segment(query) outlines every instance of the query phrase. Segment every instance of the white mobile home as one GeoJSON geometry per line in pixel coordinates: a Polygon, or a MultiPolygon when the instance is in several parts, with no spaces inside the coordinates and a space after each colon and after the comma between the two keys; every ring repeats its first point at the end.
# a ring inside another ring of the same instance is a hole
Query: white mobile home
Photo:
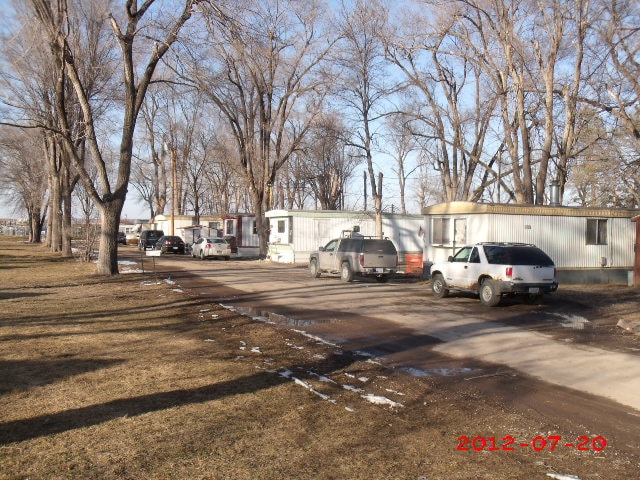
{"type": "Polygon", "coordinates": [[[634,267],[635,224],[630,220],[639,214],[638,210],[555,206],[541,206],[498,204],[482,204],[470,202],[450,202],[423,208],[424,222],[424,257],[426,265],[444,260],[462,245],[486,241],[518,242],[535,244],[551,256],[558,269],[558,275],[560,283],[628,283],[634,267]]]}
{"type": "Polygon", "coordinates": [[[255,215],[251,214],[230,214],[224,216],[223,235],[235,237],[239,256],[254,256],[259,255],[259,237],[257,233],[255,215]]]}
{"type": "MultiPolygon", "coordinates": [[[[333,239],[341,236],[343,231],[353,231],[356,226],[362,236],[376,236],[375,215],[371,212],[359,212],[316,210],[311,211],[295,210],[272,210],[265,213],[269,221],[270,228],[269,245],[269,257],[274,261],[294,263],[307,263],[310,254],[333,239]]],[[[422,273],[422,227],[423,217],[419,215],[383,214],[383,236],[392,240],[398,250],[401,269],[411,273],[422,273]]]]}
{"type": "Polygon", "coordinates": [[[222,228],[222,218],[215,216],[201,216],[198,218],[194,216],[182,215],[167,216],[163,215],[157,215],[152,222],[154,228],[163,231],[165,235],[176,235],[181,237],[186,243],[190,245],[201,236],[214,237],[221,236],[222,228]]]}

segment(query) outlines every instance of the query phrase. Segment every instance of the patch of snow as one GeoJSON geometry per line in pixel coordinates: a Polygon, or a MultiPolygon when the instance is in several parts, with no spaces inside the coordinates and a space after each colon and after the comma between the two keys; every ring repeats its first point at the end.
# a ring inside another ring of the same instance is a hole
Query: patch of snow
{"type": "Polygon", "coordinates": [[[403,407],[404,405],[389,399],[387,397],[374,395],[375,394],[368,394],[360,396],[370,402],[375,404],[384,405],[388,405],[391,407],[403,407]]]}
{"type": "Polygon", "coordinates": [[[557,480],[580,480],[580,478],[576,476],[572,475],[561,474],[555,473],[547,473],[546,475],[557,480]]]}
{"type": "Polygon", "coordinates": [[[255,346],[253,347],[252,347],[250,351],[253,353],[262,353],[260,349],[260,347],[255,346]]]}
{"type": "Polygon", "coordinates": [[[359,388],[351,385],[345,384],[344,386],[343,384],[343,389],[350,391],[357,392],[357,393],[364,392],[364,389],[359,388]]]}
{"type": "Polygon", "coordinates": [[[358,380],[362,382],[366,382],[370,379],[368,377],[364,377],[364,376],[362,377],[358,377],[358,380]]]}
{"type": "Polygon", "coordinates": [[[401,392],[386,388],[385,391],[395,394],[395,395],[404,396],[405,394],[401,392]]]}
{"type": "Polygon", "coordinates": [[[310,371],[306,372],[310,375],[317,377],[321,382],[330,383],[336,384],[337,382],[326,376],[310,371]]]}
{"type": "Polygon", "coordinates": [[[203,341],[208,342],[216,342],[214,341],[216,340],[212,339],[208,338],[210,339],[206,339],[203,341]]]}
{"type": "Polygon", "coordinates": [[[424,370],[419,369],[412,367],[400,367],[399,370],[409,374],[409,375],[417,377],[427,377],[435,375],[444,377],[455,376],[463,373],[467,373],[473,371],[473,369],[467,367],[457,368],[435,368],[424,370]]]}
{"type": "Polygon", "coordinates": [[[320,337],[310,334],[303,330],[295,329],[291,330],[313,340],[317,341],[318,343],[335,347],[336,347],[340,346],[336,344],[328,341],[320,337]]]}
{"type": "Polygon", "coordinates": [[[562,319],[560,323],[562,327],[569,328],[580,330],[583,330],[586,325],[590,323],[590,321],[582,317],[576,315],[566,314],[562,314],[558,313],[554,315],[562,319]]]}
{"type": "Polygon", "coordinates": [[[316,395],[325,400],[330,400],[330,396],[317,391],[312,386],[312,385],[296,377],[291,377],[296,384],[302,386],[307,389],[312,393],[316,395]]]}

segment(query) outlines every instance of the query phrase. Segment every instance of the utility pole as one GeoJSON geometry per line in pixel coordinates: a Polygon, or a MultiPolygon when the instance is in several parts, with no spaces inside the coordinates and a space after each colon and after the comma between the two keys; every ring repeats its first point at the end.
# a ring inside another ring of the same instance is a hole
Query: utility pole
{"type": "Polygon", "coordinates": [[[364,187],[364,210],[366,213],[367,209],[367,174],[366,169],[363,173],[364,187]]]}
{"type": "Polygon", "coordinates": [[[171,196],[171,236],[175,235],[175,202],[176,176],[175,153],[175,149],[172,145],[171,150],[171,181],[172,185],[171,190],[172,191],[171,196]]]}

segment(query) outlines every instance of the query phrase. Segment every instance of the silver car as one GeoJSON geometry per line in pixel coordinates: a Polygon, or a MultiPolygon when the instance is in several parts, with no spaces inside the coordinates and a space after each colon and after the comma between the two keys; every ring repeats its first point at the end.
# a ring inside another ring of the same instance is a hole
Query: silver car
{"type": "Polygon", "coordinates": [[[222,238],[215,238],[201,237],[192,245],[191,254],[193,258],[198,258],[202,260],[209,257],[218,258],[224,258],[225,260],[229,260],[231,256],[231,247],[227,241],[222,238]]]}

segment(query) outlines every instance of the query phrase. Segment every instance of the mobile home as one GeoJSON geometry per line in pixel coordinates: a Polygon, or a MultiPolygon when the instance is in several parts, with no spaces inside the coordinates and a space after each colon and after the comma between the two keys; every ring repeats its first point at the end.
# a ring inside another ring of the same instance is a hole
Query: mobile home
{"type": "MultiPolygon", "coordinates": [[[[357,230],[364,236],[376,236],[375,215],[371,212],[359,212],[316,210],[309,211],[301,210],[272,210],[265,213],[270,225],[269,243],[269,256],[273,261],[292,263],[307,263],[310,254],[333,239],[341,236],[343,232],[357,230]]],[[[408,273],[422,273],[422,227],[423,217],[419,215],[382,214],[383,236],[392,240],[398,250],[400,267],[408,273]]]]}
{"type": "Polygon", "coordinates": [[[639,214],[638,210],[555,206],[542,206],[499,204],[487,204],[468,202],[450,202],[423,208],[424,222],[424,258],[427,265],[445,259],[463,245],[486,241],[518,242],[535,244],[551,256],[558,269],[558,278],[561,283],[629,283],[634,266],[635,227],[631,219],[639,214]]]}
{"type": "Polygon", "coordinates": [[[165,235],[175,235],[179,236],[189,245],[200,237],[219,237],[222,233],[222,218],[217,216],[202,216],[198,217],[185,215],[177,215],[173,216],[158,215],[153,219],[152,223],[155,229],[162,230],[165,235]]]}
{"type": "Polygon", "coordinates": [[[259,237],[257,233],[255,214],[229,214],[224,216],[223,231],[224,236],[231,236],[235,237],[239,256],[255,256],[259,255],[259,237]]]}

